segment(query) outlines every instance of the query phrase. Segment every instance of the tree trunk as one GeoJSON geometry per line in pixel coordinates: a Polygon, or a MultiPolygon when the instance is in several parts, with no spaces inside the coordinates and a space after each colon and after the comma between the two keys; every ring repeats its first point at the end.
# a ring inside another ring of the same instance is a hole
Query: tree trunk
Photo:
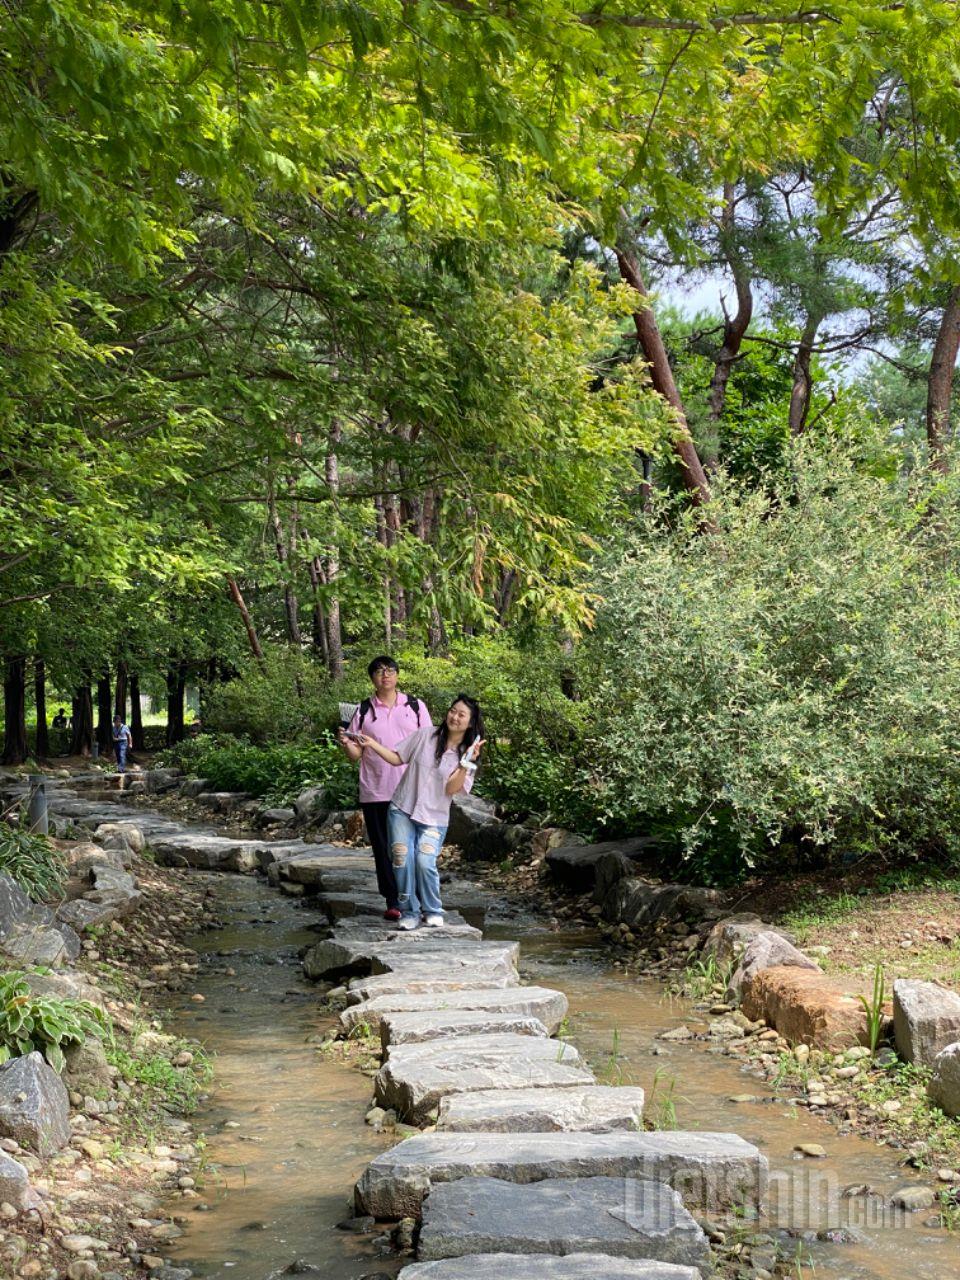
{"type": "Polygon", "coordinates": [[[127,664],[122,658],[117,664],[114,706],[114,713],[119,716],[123,722],[127,723],[127,707],[128,677],[127,664]]]}
{"type": "Polygon", "coordinates": [[[132,747],[134,751],[145,751],[145,741],[140,698],[139,675],[132,672],[129,677],[130,711],[129,727],[131,731],[132,747]]]}
{"type": "Polygon", "coordinates": [[[649,373],[654,390],[667,402],[673,412],[676,428],[673,434],[672,447],[679,460],[684,484],[695,506],[706,506],[711,498],[708,481],[689,430],[687,419],[658,326],[648,301],[648,295],[635,255],[618,247],[615,251],[622,278],[639,294],[644,304],[633,315],[639,344],[648,365],[649,373]]]}
{"type": "MultiPolygon", "coordinates": [[[[724,188],[724,206],[721,218],[721,247],[732,274],[737,295],[737,309],[732,319],[724,307],[724,323],[722,344],[717,356],[708,394],[709,418],[712,423],[718,423],[723,414],[728,381],[752,318],[753,302],[750,277],[742,256],[735,242],[735,220],[736,200],[734,183],[725,183],[724,188]]],[[[711,456],[705,459],[705,466],[708,471],[716,469],[719,459],[716,443],[711,456]]]]}
{"type": "Polygon", "coordinates": [[[7,658],[4,670],[4,740],[0,763],[7,765],[19,765],[28,758],[28,745],[25,714],[26,708],[26,657],[7,658]]]}
{"type": "Polygon", "coordinates": [[[251,650],[260,665],[263,666],[263,653],[253,621],[236,580],[232,575],[227,575],[227,580],[232,597],[244,623],[251,650]]]}
{"type": "Polygon", "coordinates": [[[46,683],[45,664],[43,659],[36,658],[34,668],[34,683],[36,718],[36,733],[35,754],[38,759],[45,759],[50,755],[47,718],[46,695],[46,683]]]}
{"type": "Polygon", "coordinates": [[[272,483],[268,495],[268,510],[271,527],[273,531],[275,550],[284,580],[284,606],[288,638],[291,644],[299,648],[302,642],[299,624],[297,597],[290,578],[290,558],[282,524],[277,508],[272,483]]]}
{"type": "Polygon", "coordinates": [[[107,756],[112,750],[112,718],[113,714],[111,684],[109,672],[105,672],[97,681],[97,717],[96,738],[102,755],[107,756]]]}
{"type": "MultiPolygon", "coordinates": [[[[332,544],[326,560],[325,575],[327,585],[333,589],[328,600],[325,619],[328,651],[328,668],[332,677],[339,678],[343,673],[343,653],[339,594],[337,594],[337,582],[340,570],[338,545],[332,544]]],[[[325,476],[336,517],[339,489],[339,463],[337,450],[341,437],[341,425],[335,420],[328,435],[328,450],[325,461],[325,476]]]]}
{"type": "Polygon", "coordinates": [[[70,754],[87,757],[92,754],[93,732],[93,709],[90,684],[86,683],[75,689],[72,701],[72,714],[73,724],[70,748],[70,754]]]}
{"type": "Polygon", "coordinates": [[[933,349],[928,377],[928,390],[926,419],[928,446],[931,465],[945,475],[949,469],[945,447],[950,437],[950,409],[955,368],[960,342],[960,284],[952,289],[942,318],[933,349]]]}
{"type": "Polygon", "coordinates": [[[172,660],[166,675],[167,705],[166,745],[170,747],[182,741],[185,736],[185,704],[186,666],[182,661],[172,660]]]}
{"type": "Polygon", "coordinates": [[[811,362],[813,346],[822,317],[818,313],[809,312],[807,317],[794,361],[793,380],[789,410],[789,426],[792,437],[803,433],[809,412],[812,394],[811,362]]]}

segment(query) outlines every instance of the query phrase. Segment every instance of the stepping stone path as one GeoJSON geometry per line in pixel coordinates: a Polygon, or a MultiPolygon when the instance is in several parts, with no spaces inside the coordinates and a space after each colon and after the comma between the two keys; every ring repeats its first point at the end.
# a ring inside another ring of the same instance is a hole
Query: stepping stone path
{"type": "Polygon", "coordinates": [[[520,1187],[494,1178],[467,1178],[433,1187],[424,1204],[418,1256],[430,1260],[490,1253],[519,1252],[562,1255],[583,1250],[629,1258],[652,1259],[710,1269],[710,1252],[706,1237],[675,1192],[660,1182],[603,1177],[560,1180],[546,1179],[520,1187]]]}
{"type": "MultiPolygon", "coordinates": [[[[443,886],[448,912],[444,928],[400,932],[382,920],[370,853],[301,841],[236,838],[121,803],[98,773],[89,778],[105,795],[85,798],[56,779],[48,780],[48,801],[54,831],[76,823],[95,833],[102,824],[129,823],[164,861],[220,871],[265,871],[270,882],[307,897],[327,918],[326,934],[304,956],[307,976],[350,975],[339,1029],[345,1037],[363,1031],[381,1038],[383,1062],[375,1081],[377,1102],[416,1124],[437,1119],[437,1129],[404,1140],[372,1160],[355,1187],[356,1212],[383,1220],[422,1219],[418,1261],[401,1269],[400,1280],[682,1280],[697,1280],[710,1269],[709,1247],[689,1209],[754,1208],[766,1192],[767,1164],[760,1151],[733,1133],[642,1131],[643,1090],[598,1085],[572,1045],[555,1038],[568,1008],[562,992],[519,983],[517,943],[483,940],[484,901],[474,885],[459,881],[443,886]]],[[[610,848],[634,856],[643,846],[621,843],[551,852],[548,859],[557,878],[587,885],[610,848]]],[[[23,1203],[28,1190],[17,1183],[22,1167],[0,1157],[0,1184],[11,1203],[23,1203]]],[[[195,783],[152,773],[136,789],[148,791],[178,786],[185,795],[195,783]]]]}

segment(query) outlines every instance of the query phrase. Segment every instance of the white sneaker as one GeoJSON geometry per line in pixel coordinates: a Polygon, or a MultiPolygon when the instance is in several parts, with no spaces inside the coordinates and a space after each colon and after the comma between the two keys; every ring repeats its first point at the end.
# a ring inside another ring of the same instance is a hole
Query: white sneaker
{"type": "Polygon", "coordinates": [[[441,915],[433,914],[425,917],[425,925],[432,927],[442,927],[445,923],[444,917],[441,915]]]}
{"type": "Polygon", "coordinates": [[[405,931],[411,931],[417,929],[419,924],[418,920],[412,917],[404,917],[400,922],[398,926],[399,929],[405,931]]]}

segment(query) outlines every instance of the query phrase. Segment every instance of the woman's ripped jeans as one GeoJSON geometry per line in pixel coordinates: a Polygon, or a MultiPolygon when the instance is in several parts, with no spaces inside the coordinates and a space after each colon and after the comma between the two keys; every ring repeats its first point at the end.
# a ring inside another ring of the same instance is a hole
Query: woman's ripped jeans
{"type": "Polygon", "coordinates": [[[391,856],[399,894],[399,908],[403,916],[419,920],[420,915],[443,915],[437,860],[446,832],[446,826],[416,822],[391,803],[388,813],[388,822],[391,856]]]}

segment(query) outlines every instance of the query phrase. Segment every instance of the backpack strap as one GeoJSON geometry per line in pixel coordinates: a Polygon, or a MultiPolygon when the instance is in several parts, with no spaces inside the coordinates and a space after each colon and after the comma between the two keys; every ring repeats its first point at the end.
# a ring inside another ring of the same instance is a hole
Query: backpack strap
{"type": "Polygon", "coordinates": [[[418,728],[420,727],[421,718],[420,713],[420,709],[421,705],[419,699],[411,696],[407,696],[407,706],[415,712],[418,728]]]}
{"type": "MultiPolygon", "coordinates": [[[[365,698],[360,703],[358,709],[358,731],[362,731],[363,722],[365,718],[373,709],[372,698],[365,698]]],[[[373,718],[376,719],[376,713],[373,711],[373,718]]]]}

